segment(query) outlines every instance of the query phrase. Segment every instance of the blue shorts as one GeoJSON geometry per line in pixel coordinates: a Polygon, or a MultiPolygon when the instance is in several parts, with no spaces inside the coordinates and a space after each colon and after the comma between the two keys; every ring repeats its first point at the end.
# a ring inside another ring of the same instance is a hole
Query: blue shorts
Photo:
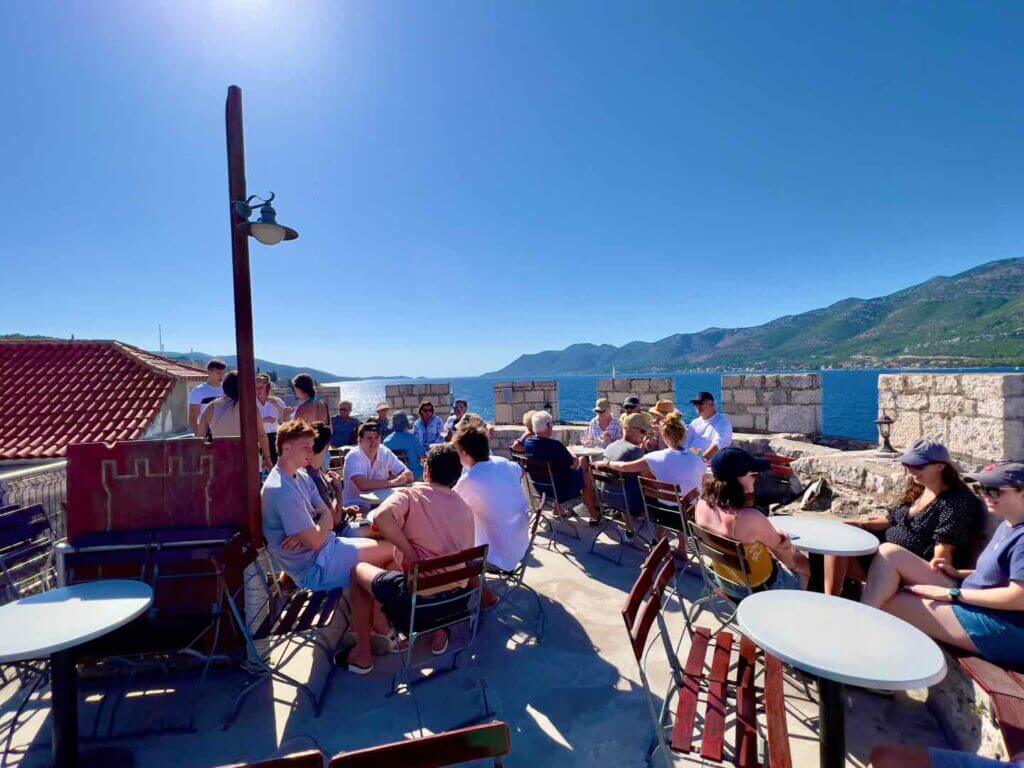
{"type": "Polygon", "coordinates": [[[964,752],[935,748],[930,748],[929,752],[932,768],[1010,768],[1010,766],[1023,766],[1024,762],[1019,761],[1008,763],[987,758],[964,752]]]}
{"type": "Polygon", "coordinates": [[[1024,627],[1008,620],[1003,612],[960,603],[953,603],[952,607],[955,616],[965,632],[977,648],[981,656],[993,662],[1013,666],[1024,665],[1024,627]]]}
{"type": "Polygon", "coordinates": [[[335,538],[329,540],[320,550],[313,565],[307,570],[299,584],[303,588],[315,591],[322,591],[340,588],[347,588],[350,584],[352,570],[359,561],[359,549],[375,546],[377,542],[373,539],[355,538],[335,538]]]}

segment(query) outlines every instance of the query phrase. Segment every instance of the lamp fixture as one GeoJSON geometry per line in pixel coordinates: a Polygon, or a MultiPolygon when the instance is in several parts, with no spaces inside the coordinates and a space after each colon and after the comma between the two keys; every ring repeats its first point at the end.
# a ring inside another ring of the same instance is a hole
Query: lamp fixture
{"type": "Polygon", "coordinates": [[[268,198],[262,198],[256,195],[251,195],[244,201],[236,201],[234,205],[236,214],[245,220],[237,225],[261,243],[268,246],[275,246],[283,240],[295,240],[298,236],[297,231],[279,224],[276,219],[276,209],[271,205],[276,195],[271,191],[268,198]],[[249,219],[257,208],[259,212],[259,220],[250,222],[249,219]]]}
{"type": "Polygon", "coordinates": [[[896,452],[890,442],[891,426],[896,422],[883,411],[882,414],[876,422],[881,442],[880,451],[881,455],[894,455],[896,452]]]}

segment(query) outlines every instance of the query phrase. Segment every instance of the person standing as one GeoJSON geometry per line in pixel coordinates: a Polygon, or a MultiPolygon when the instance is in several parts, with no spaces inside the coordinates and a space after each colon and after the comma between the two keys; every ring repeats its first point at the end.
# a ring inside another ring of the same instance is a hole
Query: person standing
{"type": "Polygon", "coordinates": [[[199,435],[199,419],[209,403],[224,394],[222,384],[226,374],[226,362],[213,357],[206,365],[208,380],[191,390],[188,397],[188,411],[189,425],[193,434],[199,435]]]}
{"type": "Polygon", "coordinates": [[[264,373],[259,373],[256,378],[256,386],[257,404],[260,411],[262,424],[269,443],[269,455],[272,464],[276,464],[278,456],[276,441],[276,434],[279,425],[282,421],[286,410],[285,402],[272,394],[272,383],[270,377],[264,373]]]}
{"type": "MultiPolygon", "coordinates": [[[[224,395],[212,401],[201,416],[197,430],[197,436],[204,439],[208,438],[215,439],[241,436],[239,396],[239,376],[236,371],[232,371],[223,378],[224,395]]],[[[274,466],[270,459],[270,452],[268,440],[261,418],[256,418],[258,446],[263,458],[262,464],[265,470],[269,470],[274,466]]],[[[260,415],[258,403],[255,412],[260,415]]]]}
{"type": "Polygon", "coordinates": [[[690,424],[685,448],[699,450],[706,461],[710,461],[716,453],[730,446],[732,442],[733,430],[731,423],[725,415],[717,412],[714,396],[709,392],[701,390],[691,402],[696,408],[698,415],[690,424]]]}
{"type": "Polygon", "coordinates": [[[331,419],[331,427],[332,433],[330,442],[332,447],[338,447],[356,444],[357,432],[360,423],[359,419],[351,416],[352,405],[350,401],[344,400],[339,403],[338,414],[331,419]]]}
{"type": "Polygon", "coordinates": [[[318,422],[331,423],[328,405],[316,396],[316,383],[311,375],[303,373],[295,376],[291,383],[297,402],[292,414],[292,419],[304,421],[310,424],[318,422]]]}
{"type": "Polygon", "coordinates": [[[418,410],[419,417],[414,423],[413,432],[428,449],[431,445],[445,442],[444,435],[445,426],[443,421],[436,415],[434,405],[429,401],[422,401],[418,410]]]}

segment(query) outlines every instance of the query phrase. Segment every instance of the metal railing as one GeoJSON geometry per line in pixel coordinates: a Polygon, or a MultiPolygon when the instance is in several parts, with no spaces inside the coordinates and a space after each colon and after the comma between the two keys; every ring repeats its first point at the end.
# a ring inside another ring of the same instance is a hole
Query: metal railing
{"type": "Polygon", "coordinates": [[[23,469],[5,470],[0,468],[0,507],[15,505],[23,507],[35,504],[42,504],[52,526],[55,536],[59,539],[66,537],[67,460],[59,460],[50,463],[35,465],[23,469]]]}

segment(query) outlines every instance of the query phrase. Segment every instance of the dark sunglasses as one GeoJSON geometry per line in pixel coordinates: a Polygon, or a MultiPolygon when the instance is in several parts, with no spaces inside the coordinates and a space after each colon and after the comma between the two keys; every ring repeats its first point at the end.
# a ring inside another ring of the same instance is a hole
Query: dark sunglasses
{"type": "Polygon", "coordinates": [[[1000,487],[986,486],[981,485],[980,488],[982,494],[986,497],[993,500],[999,499],[1005,489],[1009,488],[1013,488],[1017,491],[1017,488],[1013,486],[1000,487]]]}
{"type": "Polygon", "coordinates": [[[425,412],[434,412],[434,409],[432,408],[422,408],[420,413],[425,412]]]}

